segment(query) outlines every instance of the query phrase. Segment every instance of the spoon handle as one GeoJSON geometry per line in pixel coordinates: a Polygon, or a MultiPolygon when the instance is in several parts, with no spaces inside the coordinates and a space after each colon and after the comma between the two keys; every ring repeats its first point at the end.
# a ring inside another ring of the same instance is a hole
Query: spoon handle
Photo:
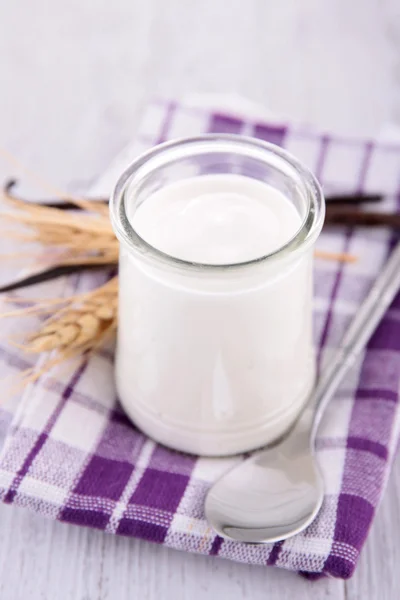
{"type": "Polygon", "coordinates": [[[316,387],[308,404],[314,411],[311,439],[312,443],[326,406],[334,394],[346,373],[354,363],[367,344],[370,338],[387,309],[392,302],[400,287],[400,241],[391,254],[386,264],[375,281],[368,295],[363,302],[342,341],[336,355],[327,367],[316,387]]]}

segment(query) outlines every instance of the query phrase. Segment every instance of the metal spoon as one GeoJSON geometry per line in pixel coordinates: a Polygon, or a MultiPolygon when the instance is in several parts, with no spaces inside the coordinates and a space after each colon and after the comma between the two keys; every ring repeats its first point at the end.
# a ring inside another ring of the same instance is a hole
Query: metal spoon
{"type": "Polygon", "coordinates": [[[314,520],[321,507],[324,494],[324,483],[315,458],[315,436],[324,411],[345,374],[359,356],[400,287],[400,243],[398,243],[362,305],[348,330],[336,355],[319,382],[301,416],[289,434],[277,445],[262,450],[232,469],[214,484],[208,493],[205,503],[205,512],[207,520],[222,537],[243,542],[262,543],[281,541],[301,532],[314,520]]]}

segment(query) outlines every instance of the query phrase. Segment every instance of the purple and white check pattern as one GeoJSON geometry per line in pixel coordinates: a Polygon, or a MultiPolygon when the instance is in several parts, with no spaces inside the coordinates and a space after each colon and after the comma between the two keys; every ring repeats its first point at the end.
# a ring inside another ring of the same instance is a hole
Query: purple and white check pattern
{"type": "MultiPolygon", "coordinates": [[[[10,421],[0,457],[0,497],[4,502],[17,504],[61,521],[98,528],[111,533],[137,537],[182,550],[220,556],[247,563],[274,565],[302,572],[314,577],[323,574],[344,578],[351,576],[385,486],[399,437],[400,299],[399,294],[371,340],[365,354],[347,377],[327,411],[318,435],[318,457],[325,479],[326,497],[318,518],[305,532],[283,543],[271,545],[251,545],[221,540],[205,522],[203,510],[204,497],[211,483],[242,457],[222,459],[196,458],[169,450],[157,444],[132,427],[118,405],[113,384],[112,356],[104,352],[71,369],[61,368],[29,388],[13,409],[4,406],[3,415],[10,421]]],[[[92,192],[108,191],[121,171],[144,148],[167,139],[206,132],[246,133],[282,145],[299,158],[315,172],[328,192],[380,191],[388,195],[382,210],[397,209],[400,201],[400,147],[321,134],[290,124],[253,122],[231,115],[192,108],[174,103],[155,102],[147,110],[136,142],[119,157],[92,192]]],[[[336,230],[322,233],[318,248],[334,252],[349,252],[359,256],[356,264],[315,260],[315,333],[321,364],[327,361],[387,257],[394,240],[388,230],[336,230]]],[[[16,374],[27,366],[25,357],[14,350],[0,346],[0,376],[16,374]]],[[[51,294],[68,293],[93,286],[93,277],[89,275],[52,284],[51,294]]]]}

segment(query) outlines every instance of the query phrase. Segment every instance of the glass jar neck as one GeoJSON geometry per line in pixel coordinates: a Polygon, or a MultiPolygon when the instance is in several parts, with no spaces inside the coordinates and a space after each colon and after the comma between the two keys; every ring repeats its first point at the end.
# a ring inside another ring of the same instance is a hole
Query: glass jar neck
{"type": "Polygon", "coordinates": [[[115,232],[125,250],[148,262],[190,272],[202,273],[208,276],[257,267],[261,264],[290,260],[298,257],[314,243],[322,227],[325,210],[324,199],[319,185],[312,173],[284,150],[253,138],[231,135],[206,135],[196,138],[188,138],[159,145],[137,159],[120,178],[110,201],[110,215],[115,232]],[[293,237],[274,251],[249,261],[222,265],[188,261],[168,255],[149,243],[140,236],[132,225],[132,214],[156,191],[168,184],[187,178],[216,172],[229,174],[236,173],[264,182],[280,191],[293,203],[301,218],[301,225],[293,237]]]}

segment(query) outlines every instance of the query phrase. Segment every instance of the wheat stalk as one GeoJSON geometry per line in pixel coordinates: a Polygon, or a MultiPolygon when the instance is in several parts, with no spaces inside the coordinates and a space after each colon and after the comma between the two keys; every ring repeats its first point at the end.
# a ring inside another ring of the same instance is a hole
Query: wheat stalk
{"type": "Polygon", "coordinates": [[[320,250],[315,250],[314,253],[315,258],[317,258],[330,261],[334,261],[342,263],[354,263],[358,260],[356,256],[352,254],[346,253],[338,253],[320,250]]]}
{"type": "MultiPolygon", "coordinates": [[[[5,230],[3,235],[19,239],[28,243],[37,242],[55,251],[55,261],[57,265],[68,265],[85,263],[100,264],[118,262],[119,245],[113,231],[108,215],[108,208],[95,201],[85,200],[76,200],[78,206],[84,205],[87,212],[68,212],[57,208],[37,205],[15,198],[4,190],[4,199],[14,210],[3,215],[3,219],[23,226],[25,230],[5,230]]],[[[40,264],[41,252],[36,258],[40,264]]]]}
{"type": "Polygon", "coordinates": [[[87,294],[66,300],[66,305],[45,321],[40,329],[29,337],[25,349],[28,352],[38,353],[56,350],[62,352],[67,349],[81,352],[95,346],[103,336],[105,332],[116,329],[117,315],[117,276],[105,285],[87,294]]]}
{"type": "MultiPolygon", "coordinates": [[[[11,343],[29,353],[52,353],[39,372],[31,369],[26,374],[25,382],[32,382],[54,366],[71,358],[97,349],[108,339],[114,336],[117,328],[117,311],[118,277],[115,277],[104,285],[90,292],[55,301],[39,300],[24,301],[32,305],[1,315],[2,317],[11,316],[22,316],[45,314],[49,315],[37,330],[30,334],[23,344],[13,341],[11,343]]],[[[5,302],[14,302],[15,298],[5,298],[5,302]]]]}

